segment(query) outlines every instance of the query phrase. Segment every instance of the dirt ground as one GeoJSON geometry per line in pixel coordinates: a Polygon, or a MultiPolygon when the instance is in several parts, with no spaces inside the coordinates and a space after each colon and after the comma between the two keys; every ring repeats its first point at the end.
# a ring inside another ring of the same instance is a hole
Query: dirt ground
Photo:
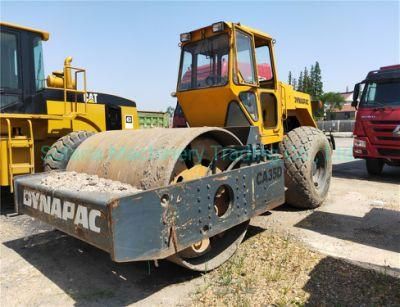
{"type": "MultiPolygon", "coordinates": [[[[0,257],[1,261],[0,274],[0,298],[2,306],[29,305],[55,306],[82,305],[87,306],[106,305],[113,306],[137,304],[142,306],[165,305],[186,305],[193,304],[193,294],[204,285],[206,279],[203,275],[191,272],[165,261],[160,261],[157,269],[152,263],[144,262],[121,264],[113,263],[107,254],[76,239],[65,235],[26,216],[7,217],[3,214],[0,218],[0,257]]],[[[305,288],[314,299],[314,304],[318,304],[317,290],[321,288],[320,280],[315,278],[316,272],[321,271],[320,276],[336,276],[343,264],[338,265],[338,261],[346,260],[349,267],[364,269],[369,267],[394,277],[393,282],[398,284],[400,276],[400,168],[385,167],[383,176],[373,178],[368,177],[362,161],[353,160],[351,156],[352,139],[337,139],[337,149],[334,156],[333,178],[328,199],[322,208],[312,211],[302,211],[294,210],[284,205],[271,212],[255,218],[249,231],[250,238],[244,244],[242,251],[253,246],[246,243],[271,231],[283,234],[287,233],[301,241],[312,250],[330,256],[313,267],[309,277],[314,286],[305,288]]],[[[356,278],[346,285],[351,290],[352,285],[358,282],[356,278]]],[[[366,274],[359,274],[360,282],[366,278],[366,274]]]]}

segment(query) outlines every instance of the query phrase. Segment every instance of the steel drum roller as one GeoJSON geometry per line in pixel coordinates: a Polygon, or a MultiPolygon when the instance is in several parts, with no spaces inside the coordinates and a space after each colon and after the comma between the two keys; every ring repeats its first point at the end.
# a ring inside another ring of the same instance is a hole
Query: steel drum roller
{"type": "MultiPolygon", "coordinates": [[[[138,188],[145,189],[156,188],[183,181],[191,180],[209,175],[210,171],[209,165],[218,151],[224,146],[241,145],[241,140],[225,129],[205,127],[199,128],[162,129],[111,131],[99,133],[90,137],[81,144],[73,154],[67,166],[67,170],[96,175],[100,177],[128,183],[138,188]]],[[[248,223],[246,222],[211,238],[206,237],[201,241],[169,258],[173,262],[193,270],[203,271],[215,268],[232,256],[245,235],[248,223]]],[[[229,161],[217,162],[216,171],[223,171],[228,167],[229,161]]],[[[215,212],[222,210],[215,205],[215,212]]]]}
{"type": "MultiPolygon", "coordinates": [[[[165,186],[173,182],[176,172],[182,171],[182,164],[179,158],[182,152],[189,146],[194,159],[210,159],[217,145],[223,146],[240,144],[240,141],[233,135],[222,128],[201,128],[160,129],[109,131],[96,134],[87,139],[76,149],[67,166],[67,170],[96,175],[100,177],[128,183],[138,188],[147,189],[165,186]],[[191,144],[195,144],[195,148],[190,148],[191,144]]],[[[193,161],[197,163],[202,161],[193,161]]]]}

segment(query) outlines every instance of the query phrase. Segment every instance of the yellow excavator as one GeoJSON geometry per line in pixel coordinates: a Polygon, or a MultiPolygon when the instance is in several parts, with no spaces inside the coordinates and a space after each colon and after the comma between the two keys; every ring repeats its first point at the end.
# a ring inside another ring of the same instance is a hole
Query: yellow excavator
{"type": "Polygon", "coordinates": [[[86,73],[85,69],[72,66],[72,57],[66,57],[62,71],[55,71],[45,79],[44,68],[42,42],[49,40],[49,33],[39,30],[4,22],[0,22],[1,38],[1,68],[0,91],[0,186],[3,194],[13,190],[13,180],[16,175],[38,172],[45,170],[65,168],[70,154],[80,143],[93,133],[109,130],[132,129],[140,128],[136,106],[134,101],[113,95],[86,91],[86,73]]]}
{"type": "Polygon", "coordinates": [[[111,131],[97,133],[84,140],[71,154],[65,170],[19,177],[15,179],[16,201],[19,212],[36,218],[110,253],[112,259],[117,262],[166,259],[192,270],[203,271],[212,270],[226,261],[235,252],[243,238],[251,218],[286,202],[299,208],[314,208],[323,204],[329,189],[332,167],[331,157],[333,142],[318,129],[312,115],[311,96],[296,91],[290,86],[279,81],[275,62],[274,47],[275,41],[270,35],[237,23],[219,22],[180,35],[181,55],[179,73],[175,97],[190,128],[111,131]],[[103,177],[108,186],[127,184],[132,188],[121,187],[125,192],[96,188],[96,181],[103,177]],[[67,185],[67,177],[72,175],[74,185],[82,177],[85,182],[77,189],[67,185]],[[51,177],[62,181],[62,186],[49,185],[51,177]]]}

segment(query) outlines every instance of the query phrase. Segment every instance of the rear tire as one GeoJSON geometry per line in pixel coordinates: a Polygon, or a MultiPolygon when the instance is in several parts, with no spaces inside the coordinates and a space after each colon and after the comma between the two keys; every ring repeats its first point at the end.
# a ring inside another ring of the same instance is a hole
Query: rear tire
{"type": "Polygon", "coordinates": [[[369,175],[380,175],[382,172],[384,166],[384,162],[380,159],[373,159],[369,158],[371,159],[366,159],[366,165],[367,171],[369,175]]]}
{"type": "Polygon", "coordinates": [[[280,150],[284,157],[285,171],[285,183],[287,190],[285,194],[287,203],[296,208],[312,209],[320,206],[326,198],[330,184],[332,172],[331,147],[327,138],[319,129],[312,127],[298,127],[289,132],[284,138],[280,145],[280,150]]]}
{"type": "Polygon", "coordinates": [[[85,140],[89,137],[94,134],[94,132],[82,131],[75,131],[77,132],[72,132],[58,139],[56,143],[51,146],[44,159],[44,171],[61,170],[65,169],[73,153],[78,146],[85,140]]]}

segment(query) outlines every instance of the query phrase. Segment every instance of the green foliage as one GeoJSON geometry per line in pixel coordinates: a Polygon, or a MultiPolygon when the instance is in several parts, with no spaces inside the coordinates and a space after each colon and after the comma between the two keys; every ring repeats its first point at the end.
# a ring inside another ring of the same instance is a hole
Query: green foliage
{"type": "Polygon", "coordinates": [[[309,93],[310,95],[311,87],[311,82],[307,67],[304,68],[303,79],[303,92],[309,93]]]}
{"type": "Polygon", "coordinates": [[[321,69],[317,60],[314,65],[311,65],[310,70],[306,67],[300,73],[298,80],[294,78],[291,71],[289,73],[289,84],[293,86],[296,90],[310,94],[312,98],[318,100],[323,93],[323,85],[321,73],[321,69]]]}
{"type": "Polygon", "coordinates": [[[324,108],[327,112],[331,112],[335,109],[337,109],[341,110],[344,102],[345,101],[343,96],[339,93],[335,92],[328,92],[321,95],[320,100],[323,102],[324,108]]]}
{"type": "Polygon", "coordinates": [[[318,62],[318,60],[315,64],[314,69],[314,73],[312,79],[314,92],[312,96],[318,98],[323,94],[323,84],[322,79],[320,66],[318,62]]]}
{"type": "Polygon", "coordinates": [[[298,79],[297,90],[300,91],[304,91],[303,73],[304,72],[300,72],[299,78],[298,79]]]}
{"type": "Polygon", "coordinates": [[[292,84],[291,84],[295,90],[297,87],[297,79],[295,78],[292,79],[292,84]]]}
{"type": "Polygon", "coordinates": [[[170,116],[172,118],[174,114],[175,108],[171,106],[168,106],[166,110],[166,111],[170,116]]]}

